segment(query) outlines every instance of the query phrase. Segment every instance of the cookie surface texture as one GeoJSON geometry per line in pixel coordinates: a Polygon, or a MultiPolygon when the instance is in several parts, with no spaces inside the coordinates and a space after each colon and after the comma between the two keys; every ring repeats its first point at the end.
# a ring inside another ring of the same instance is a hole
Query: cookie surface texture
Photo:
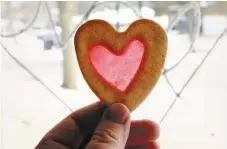
{"type": "Polygon", "coordinates": [[[106,104],[110,104],[118,102],[125,104],[131,111],[135,110],[146,98],[155,86],[161,74],[165,62],[167,51],[168,41],[166,33],[162,27],[154,21],[146,19],[142,19],[134,22],[123,32],[118,32],[112,25],[105,21],[101,20],[91,20],[82,25],[77,31],[74,39],[75,49],[79,66],[84,78],[91,89],[96,95],[101,100],[106,104]]]}

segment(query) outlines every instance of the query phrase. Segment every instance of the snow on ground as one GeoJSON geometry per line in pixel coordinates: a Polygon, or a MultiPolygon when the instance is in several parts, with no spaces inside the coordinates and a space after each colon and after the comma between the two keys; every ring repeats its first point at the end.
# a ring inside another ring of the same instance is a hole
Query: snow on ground
{"type": "MultiPolygon", "coordinates": [[[[227,61],[226,57],[227,53],[226,47],[227,39],[226,35],[219,43],[214,51],[209,57],[182,94],[182,99],[178,100],[169,114],[161,125],[161,136],[159,140],[161,144],[161,149],[192,149],[206,149],[227,149],[226,141],[227,135],[227,118],[226,114],[227,98],[227,78],[227,61]]],[[[30,149],[34,147],[45,133],[58,122],[71,112],[44,88],[40,83],[36,81],[10,59],[5,57],[3,65],[3,70],[0,83],[3,116],[2,121],[3,144],[2,145],[3,149],[30,149]]],[[[68,105],[74,110],[98,100],[85,83],[78,68],[77,83],[79,87],[75,90],[65,90],[60,87],[62,79],[61,56],[61,52],[58,50],[33,52],[35,50],[27,50],[17,45],[17,51],[11,43],[10,50],[15,54],[38,76],[68,105]]],[[[165,80],[162,76],[157,85],[150,95],[145,101],[132,115],[132,119],[151,119],[158,122],[161,118],[175,97],[169,86],[166,84],[165,80]]],[[[206,53],[202,52],[190,54],[176,69],[169,73],[169,77],[175,88],[179,91],[183,84],[195,67],[206,53]]],[[[173,36],[169,35],[169,53],[166,65],[167,68],[171,67],[187,50],[189,43],[186,36],[173,36]]],[[[196,44],[196,49],[209,49],[216,38],[201,37],[196,44]]]]}

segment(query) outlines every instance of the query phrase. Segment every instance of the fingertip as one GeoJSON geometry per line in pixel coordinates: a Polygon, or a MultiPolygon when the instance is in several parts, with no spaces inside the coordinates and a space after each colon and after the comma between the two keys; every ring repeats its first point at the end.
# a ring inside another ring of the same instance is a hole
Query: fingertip
{"type": "Polygon", "coordinates": [[[160,135],[160,129],[159,125],[155,122],[150,120],[144,120],[141,122],[145,124],[142,125],[146,126],[146,127],[148,134],[148,138],[152,141],[157,140],[160,135]]]}
{"type": "Polygon", "coordinates": [[[135,145],[147,143],[147,142],[154,141],[158,138],[160,134],[160,130],[158,124],[153,121],[147,120],[135,120],[137,121],[132,121],[131,124],[130,134],[127,142],[128,142],[129,145],[135,145]]]}

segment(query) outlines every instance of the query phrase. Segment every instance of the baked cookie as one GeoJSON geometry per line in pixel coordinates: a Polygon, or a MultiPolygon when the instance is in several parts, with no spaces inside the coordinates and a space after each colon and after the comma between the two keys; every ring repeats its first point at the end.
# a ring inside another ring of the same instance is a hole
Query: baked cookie
{"type": "Polygon", "coordinates": [[[123,32],[119,32],[114,29],[112,25],[105,21],[101,20],[91,20],[80,26],[76,33],[74,41],[77,58],[81,71],[86,81],[92,90],[104,103],[109,104],[119,102],[124,104],[132,111],[136,109],[140,105],[153,89],[161,74],[165,62],[167,51],[167,35],[162,27],[154,21],[146,19],[142,19],[134,22],[129,26],[127,30],[123,32]]]}

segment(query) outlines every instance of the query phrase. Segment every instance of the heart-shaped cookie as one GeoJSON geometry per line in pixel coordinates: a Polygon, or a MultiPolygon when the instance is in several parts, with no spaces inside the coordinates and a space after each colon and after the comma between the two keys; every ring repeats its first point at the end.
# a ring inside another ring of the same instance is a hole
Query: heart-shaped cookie
{"type": "Polygon", "coordinates": [[[82,25],[77,31],[74,42],[78,61],[81,71],[86,81],[92,90],[104,103],[109,104],[119,102],[124,104],[132,111],[140,105],[151,91],[157,82],[161,74],[164,65],[167,52],[167,36],[163,28],[158,24],[151,20],[145,19],[134,21],[125,32],[117,32],[108,22],[101,20],[91,20],[82,25]]]}

